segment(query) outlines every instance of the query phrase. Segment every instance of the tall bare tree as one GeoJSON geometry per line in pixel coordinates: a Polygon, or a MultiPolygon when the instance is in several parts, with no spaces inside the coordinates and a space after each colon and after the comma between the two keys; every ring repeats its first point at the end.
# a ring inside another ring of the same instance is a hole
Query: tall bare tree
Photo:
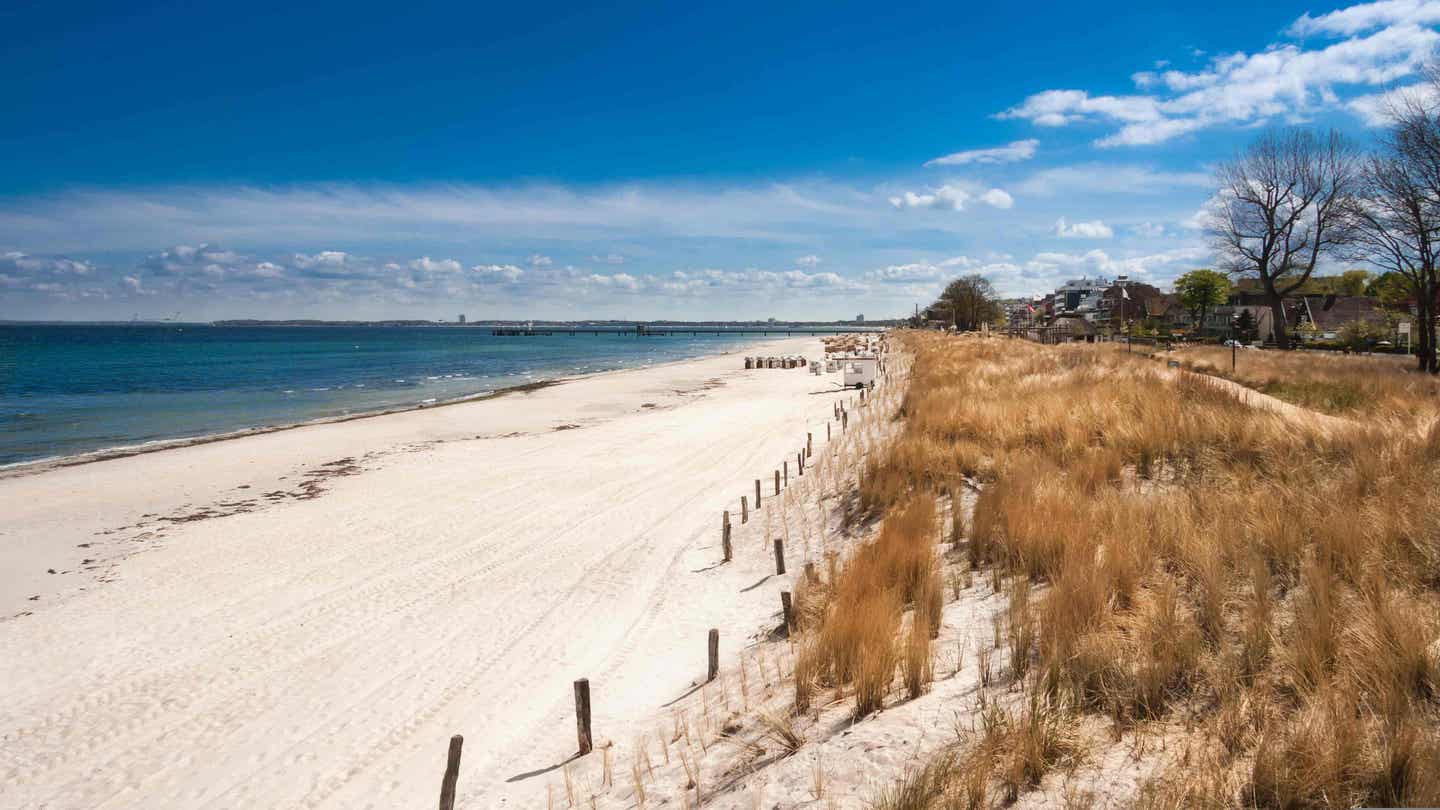
{"type": "Polygon", "coordinates": [[[1284,298],[1307,282],[1320,258],[1338,254],[1353,241],[1353,221],[1349,215],[1360,175],[1356,150],[1344,136],[1332,130],[1322,137],[1304,129],[1270,130],[1217,170],[1219,192],[1207,228],[1224,268],[1234,275],[1258,278],[1272,312],[1274,336],[1281,346],[1289,347],[1284,298]]]}
{"type": "Polygon", "coordinates": [[[1436,373],[1434,313],[1437,261],[1440,248],[1440,199],[1432,196],[1419,166],[1395,144],[1402,130],[1398,127],[1385,141],[1381,152],[1366,159],[1362,173],[1362,190],[1354,205],[1355,237],[1353,255],[1401,276],[1416,301],[1417,322],[1412,336],[1419,355],[1418,370],[1436,373]]]}
{"type": "Polygon", "coordinates": [[[1435,321],[1437,291],[1440,287],[1440,174],[1440,103],[1434,102],[1434,91],[1440,91],[1440,65],[1430,64],[1424,72],[1431,94],[1414,90],[1396,95],[1387,111],[1392,123],[1382,140],[1380,154],[1367,164],[1365,206],[1359,221],[1365,226],[1373,248],[1366,257],[1379,266],[1399,273],[1415,302],[1417,319],[1415,339],[1419,355],[1418,368],[1435,374],[1440,368],[1435,355],[1437,340],[1435,321]]]}

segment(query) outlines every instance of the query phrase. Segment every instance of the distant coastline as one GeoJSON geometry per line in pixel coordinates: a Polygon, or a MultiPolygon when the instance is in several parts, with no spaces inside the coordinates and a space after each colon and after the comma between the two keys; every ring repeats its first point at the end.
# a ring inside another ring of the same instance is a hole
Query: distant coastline
{"type": "MultiPolygon", "coordinates": [[[[23,466],[59,466],[321,422],[340,421],[486,398],[567,379],[744,350],[766,339],[752,332],[730,336],[724,329],[637,342],[631,333],[597,328],[598,337],[577,340],[557,334],[515,341],[492,337],[490,328],[476,331],[427,327],[348,327],[333,323],[313,328],[255,324],[253,328],[171,324],[11,325],[0,331],[0,344],[11,352],[10,386],[0,406],[0,478],[23,466]]],[[[774,327],[770,340],[784,334],[784,327],[774,327]]]]}
{"type": "Polygon", "coordinates": [[[598,327],[632,328],[637,325],[682,328],[688,327],[719,328],[760,328],[769,327],[778,329],[837,328],[853,329],[857,331],[875,331],[902,325],[900,320],[885,320],[860,322],[839,320],[823,321],[779,321],[758,320],[740,321],[618,320],[612,319],[556,320],[533,319],[513,320],[490,319],[464,322],[392,319],[388,320],[262,319],[226,319],[211,321],[137,320],[126,321],[0,320],[0,326],[35,326],[39,325],[112,326],[249,327],[479,327],[513,327],[526,326],[563,328],[598,327]]]}

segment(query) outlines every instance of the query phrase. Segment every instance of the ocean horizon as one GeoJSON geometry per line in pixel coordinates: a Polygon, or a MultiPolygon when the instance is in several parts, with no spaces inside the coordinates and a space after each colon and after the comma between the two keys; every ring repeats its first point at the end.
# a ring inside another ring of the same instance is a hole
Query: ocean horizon
{"type": "Polygon", "coordinates": [[[639,367],[734,350],[776,336],[680,334],[639,338],[631,334],[560,334],[501,338],[474,326],[357,327],[269,326],[226,327],[203,324],[7,324],[0,324],[0,466],[170,440],[178,440],[440,403],[539,381],[639,367]]]}

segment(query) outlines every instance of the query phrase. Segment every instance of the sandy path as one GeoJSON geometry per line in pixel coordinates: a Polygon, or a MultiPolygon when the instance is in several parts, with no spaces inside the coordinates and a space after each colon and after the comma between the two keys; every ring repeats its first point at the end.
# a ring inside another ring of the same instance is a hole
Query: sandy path
{"type": "MultiPolygon", "coordinates": [[[[629,718],[651,713],[702,674],[705,628],[754,628],[775,612],[776,588],[755,587],[754,566],[716,566],[719,511],[802,444],[806,426],[822,435],[834,395],[812,395],[827,386],[801,371],[738,371],[734,355],[599,376],[504,399],[246,438],[0,480],[0,542],[6,560],[34,564],[0,579],[0,595],[33,613],[0,622],[0,807],[433,807],[449,734],[466,734],[460,807],[531,806],[544,799],[544,777],[513,779],[561,763],[574,749],[569,683],[583,675],[594,683],[597,733],[616,735],[629,718]],[[303,479],[318,481],[319,497],[262,497],[303,479]],[[142,516],[193,515],[208,509],[228,516],[177,523],[142,516]],[[31,569],[48,558],[72,573],[36,577],[31,569]],[[304,474],[345,458],[344,475],[304,474]],[[75,554],[112,561],[73,570],[75,554]]],[[[818,352],[818,342],[798,339],[766,350],[818,352]]]]}

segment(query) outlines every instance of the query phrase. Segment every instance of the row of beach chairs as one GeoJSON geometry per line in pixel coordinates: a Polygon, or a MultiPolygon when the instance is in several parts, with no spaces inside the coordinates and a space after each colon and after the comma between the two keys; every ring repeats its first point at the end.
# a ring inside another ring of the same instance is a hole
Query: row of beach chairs
{"type": "Polygon", "coordinates": [[[808,368],[808,363],[804,357],[787,356],[783,357],[754,357],[746,356],[744,360],[744,368],[748,370],[753,369],[783,369],[808,368]]]}

